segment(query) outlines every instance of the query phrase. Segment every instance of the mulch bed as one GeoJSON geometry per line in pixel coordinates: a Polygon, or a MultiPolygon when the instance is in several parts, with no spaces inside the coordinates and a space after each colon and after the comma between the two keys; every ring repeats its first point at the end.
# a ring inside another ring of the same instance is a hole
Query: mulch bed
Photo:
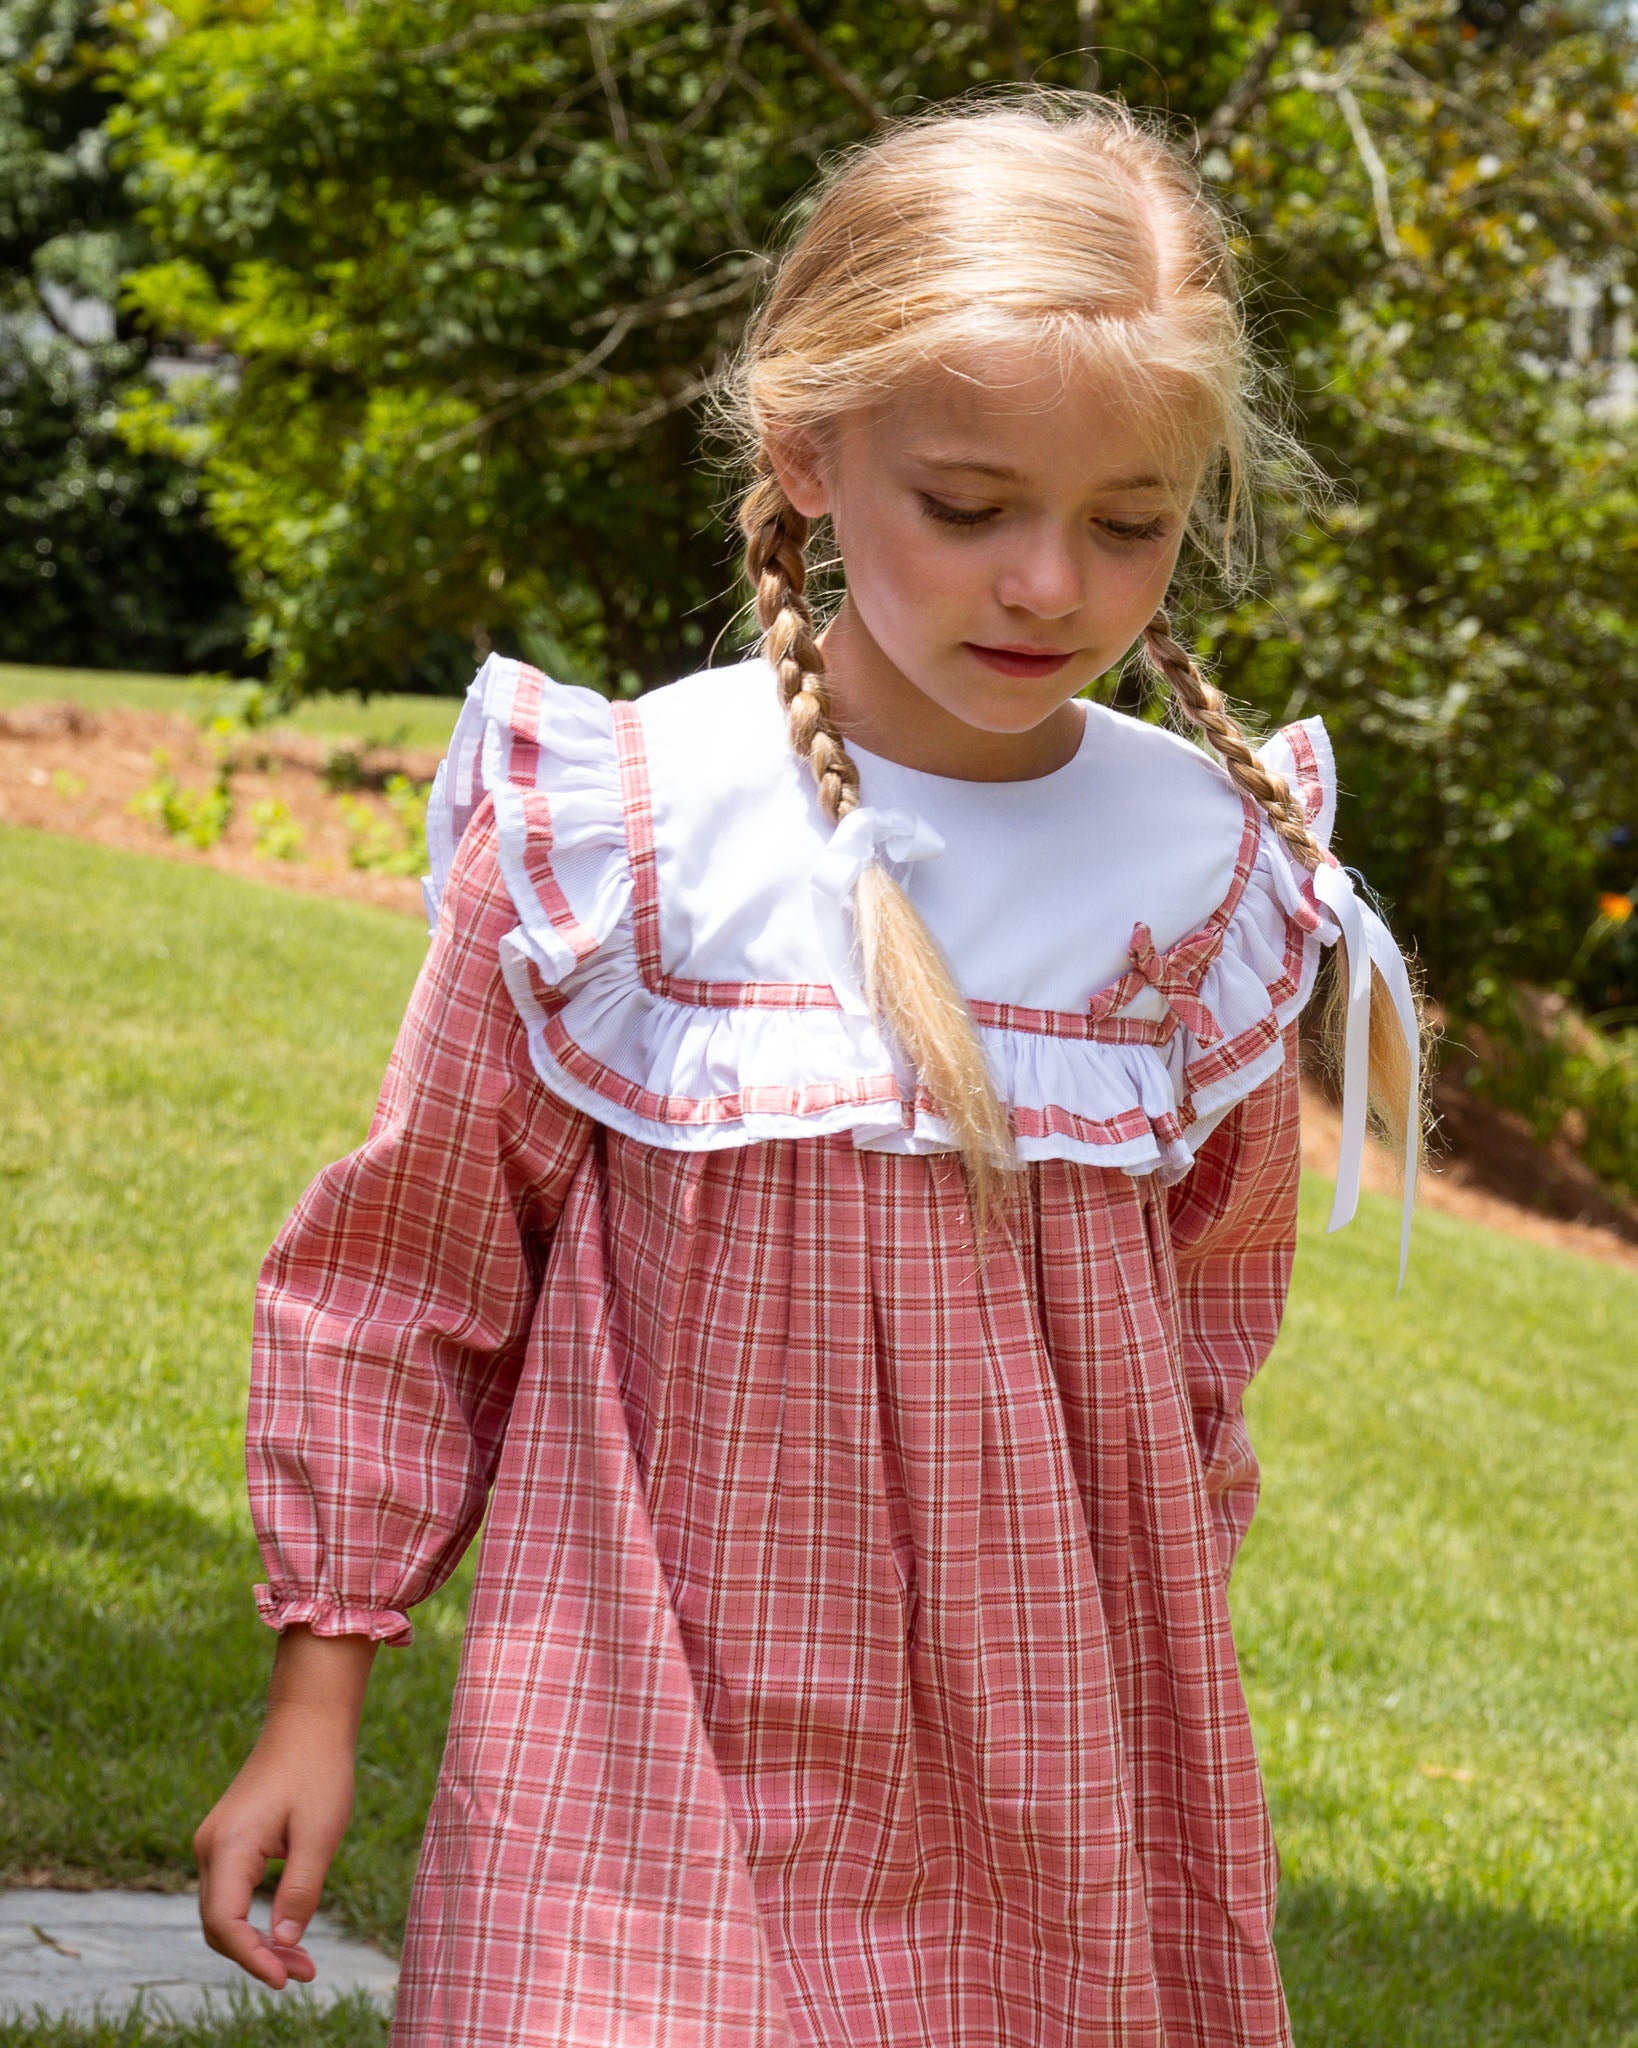
{"type": "MultiPolygon", "coordinates": [[[[260,880],[421,914],[419,879],[369,872],[349,865],[346,817],[322,771],[337,743],[304,735],[249,733],[231,741],[233,814],[217,844],[197,849],[127,807],[156,777],[155,751],[168,755],[171,773],[183,788],[204,790],[216,777],[218,757],[209,736],[186,716],[122,708],[92,712],[71,703],[50,703],[0,715],[0,822],[66,834],[124,850],[156,854],[260,880]],[[300,859],[270,859],[256,852],[252,807],[262,799],[281,802],[301,836],[300,859]]],[[[379,749],[360,756],[361,785],[349,793],[388,821],[392,816],[380,792],[391,773],[429,782],[441,756],[426,750],[379,749]]]]}

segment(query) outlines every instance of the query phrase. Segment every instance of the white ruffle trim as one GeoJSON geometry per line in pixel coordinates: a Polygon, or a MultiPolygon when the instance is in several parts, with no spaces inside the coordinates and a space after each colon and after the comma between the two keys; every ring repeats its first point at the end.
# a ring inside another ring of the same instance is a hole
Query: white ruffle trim
{"type": "MultiPolygon", "coordinates": [[[[645,979],[639,954],[621,775],[611,705],[593,691],[556,684],[510,660],[491,656],[472,684],[429,801],[427,910],[434,923],[459,839],[486,795],[494,800],[502,874],[520,922],[502,943],[502,973],[527,1030],[532,1063],[551,1091],[605,1124],[658,1147],[705,1150],[848,1130],[859,1147],[907,1152],[949,1150],[952,1140],[870,1018],[846,1006],[684,1000],[645,979]]],[[[1090,1037],[1067,1031],[981,1024],[980,1036],[1025,1159],[1070,1158],[1172,1181],[1186,1173],[1206,1135],[1229,1109],[1279,1070],[1282,1032],[1310,996],[1321,947],[1338,937],[1338,923],[1315,897],[1311,877],[1265,823],[1231,909],[1156,957],[1090,1037]]],[[[1262,753],[1305,799],[1317,837],[1328,843],[1336,795],[1330,747],[1321,720],[1312,718],[1272,736],[1262,753]]]]}

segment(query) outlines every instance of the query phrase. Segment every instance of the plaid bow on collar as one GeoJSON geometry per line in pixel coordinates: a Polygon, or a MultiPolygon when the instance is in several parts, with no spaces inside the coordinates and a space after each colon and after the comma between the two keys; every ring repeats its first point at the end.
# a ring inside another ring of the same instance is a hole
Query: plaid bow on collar
{"type": "Polygon", "coordinates": [[[1199,995],[1200,984],[1223,945],[1223,927],[1208,925],[1161,953],[1154,946],[1150,928],[1141,921],[1135,924],[1128,951],[1134,971],[1160,994],[1177,1020],[1205,1047],[1216,1043],[1224,1035],[1216,1018],[1199,995]]]}

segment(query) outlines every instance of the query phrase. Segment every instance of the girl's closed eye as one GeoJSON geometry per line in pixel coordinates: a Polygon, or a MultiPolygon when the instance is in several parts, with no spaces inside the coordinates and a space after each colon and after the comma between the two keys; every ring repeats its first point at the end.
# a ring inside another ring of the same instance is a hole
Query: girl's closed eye
{"type": "MultiPolygon", "coordinates": [[[[1001,508],[994,506],[960,506],[923,491],[916,493],[925,517],[941,524],[969,529],[989,524],[999,517],[1001,508]]],[[[1096,522],[1107,536],[1119,542],[1134,545],[1168,540],[1172,531],[1171,521],[1164,515],[1141,521],[1101,520],[1096,522]]]]}
{"type": "Polygon", "coordinates": [[[1172,530],[1170,520],[1161,516],[1146,521],[1130,522],[1105,519],[1099,522],[1106,534],[1115,540],[1128,543],[1158,542],[1169,538],[1172,530]]]}
{"type": "Polygon", "coordinates": [[[993,506],[979,507],[964,507],[950,504],[925,492],[917,492],[925,516],[939,523],[960,527],[973,527],[987,523],[998,516],[999,508],[993,506]]]}

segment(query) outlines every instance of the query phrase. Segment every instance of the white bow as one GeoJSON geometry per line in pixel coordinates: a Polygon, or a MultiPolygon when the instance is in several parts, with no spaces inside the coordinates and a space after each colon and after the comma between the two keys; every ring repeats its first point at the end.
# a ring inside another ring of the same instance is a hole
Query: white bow
{"type": "Polygon", "coordinates": [[[1366,1123],[1372,966],[1384,976],[1409,1055],[1410,1072],[1398,1286],[1402,1287],[1408,1261],[1419,1135],[1420,1093],[1420,1040],[1412,992],[1400,950],[1382,920],[1356,897],[1352,876],[1340,866],[1321,865],[1313,875],[1315,895],[1333,914],[1345,940],[1349,977],[1345,1025],[1342,1127],[1334,1203],[1328,1227],[1332,1232],[1349,1222],[1357,1211],[1366,1123]]]}
{"type": "Polygon", "coordinates": [[[845,1011],[858,1015],[868,1014],[854,964],[852,936],[844,908],[862,873],[882,853],[897,863],[910,863],[936,857],[944,851],[945,841],[935,828],[908,807],[881,808],[860,806],[849,812],[835,829],[811,873],[815,921],[833,985],[845,1011]]]}

